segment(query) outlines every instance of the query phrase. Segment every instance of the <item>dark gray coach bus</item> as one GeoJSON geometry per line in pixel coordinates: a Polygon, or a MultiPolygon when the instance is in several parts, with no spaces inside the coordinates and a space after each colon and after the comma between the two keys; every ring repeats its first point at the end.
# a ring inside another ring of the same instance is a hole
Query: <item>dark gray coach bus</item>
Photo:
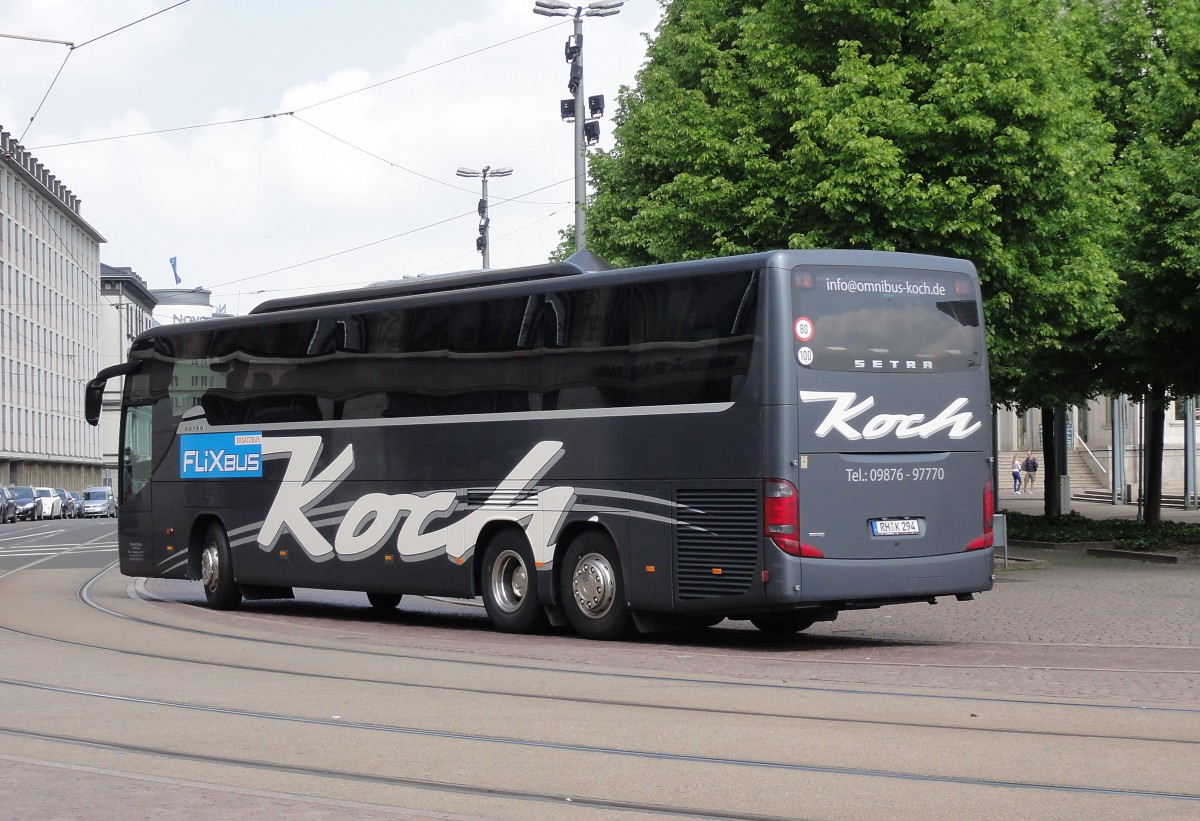
{"type": "Polygon", "coordinates": [[[979,287],[973,266],[966,261],[913,254],[832,250],[784,251],[608,271],[586,252],[564,263],[416,280],[265,303],[248,316],[154,328],[135,338],[127,362],[104,370],[88,385],[88,420],[96,424],[105,380],[123,374],[119,539],[120,570],[127,575],[201,580],[212,608],[236,608],[244,598],[291,596],[294,587],[363,591],[374,608],[394,608],[404,594],[482,598],[490,620],[500,631],[531,632],[556,623],[596,639],[730,618],[748,620],[765,632],[792,633],[845,611],[954,596],[963,601],[992,586],[991,414],[979,287]]]}

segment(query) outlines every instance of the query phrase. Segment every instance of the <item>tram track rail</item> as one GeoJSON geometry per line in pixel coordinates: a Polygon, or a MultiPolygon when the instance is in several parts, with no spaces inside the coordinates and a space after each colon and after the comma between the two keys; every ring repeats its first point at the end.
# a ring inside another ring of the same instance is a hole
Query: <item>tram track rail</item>
{"type": "MultiPolygon", "coordinates": [[[[116,565],[108,565],[79,586],[75,596],[88,607],[116,619],[168,631],[246,643],[402,661],[419,661],[479,668],[521,670],[593,678],[614,678],[677,686],[700,685],[742,689],[830,693],[847,696],[962,702],[973,704],[995,703],[1022,706],[1045,706],[1085,710],[1175,713],[1200,716],[1200,709],[1178,706],[1117,704],[1077,701],[915,692],[769,682],[647,674],[540,664],[534,667],[513,662],[420,653],[386,651],[241,635],[195,627],[185,627],[121,613],[96,602],[90,592],[93,585],[116,565]]],[[[235,670],[331,680],[341,682],[452,691],[467,694],[505,695],[517,699],[536,701],[551,699],[595,706],[614,706],[675,712],[719,714],[736,717],[770,717],[892,727],[924,727],[971,732],[1114,740],[1134,740],[1200,746],[1200,739],[1180,739],[1158,736],[1055,732],[1050,731],[904,722],[854,718],[832,718],[818,714],[688,706],[657,702],[589,698],[562,694],[546,695],[463,686],[431,685],[411,680],[316,673],[277,666],[201,659],[192,656],[129,649],[28,631],[0,624],[0,630],[34,639],[60,643],[84,649],[111,652],[139,658],[186,663],[235,670]]],[[[1190,675],[1200,671],[1178,671],[1190,675]]],[[[1059,667],[1052,670],[1079,669],[1059,667]]]]}
{"type": "MultiPolygon", "coordinates": [[[[201,659],[185,655],[133,650],[19,630],[0,624],[1,630],[35,639],[65,644],[83,649],[111,652],[138,658],[185,663],[225,669],[349,683],[388,686],[474,695],[501,695],[526,702],[555,701],[594,707],[611,707],[739,718],[772,718],[874,727],[937,729],[971,733],[1118,741],[1139,741],[1180,745],[1184,748],[1200,746],[1200,739],[1183,739],[1148,735],[1070,732],[942,723],[916,722],[830,716],[817,713],[767,711],[707,706],[701,707],[664,702],[603,699],[559,693],[547,695],[460,685],[430,684],[398,677],[384,678],[316,673],[277,666],[201,659]]],[[[1200,710],[1176,707],[1137,706],[872,690],[668,676],[544,666],[536,667],[538,672],[597,678],[620,678],[676,686],[699,685],[725,687],[737,690],[761,689],[830,693],[850,696],[1010,704],[1024,706],[1047,706],[1094,710],[1127,710],[1139,712],[1164,712],[1200,715],[1200,710]]],[[[156,628],[234,641],[332,653],[502,669],[530,669],[520,664],[473,659],[457,659],[419,654],[387,652],[251,637],[171,625],[120,613],[95,602],[87,591],[107,571],[108,567],[81,585],[76,594],[83,603],[112,617],[156,628]]],[[[2,678],[0,684],[22,684],[2,678]]]]}
{"type": "MultiPolygon", "coordinates": [[[[338,728],[367,730],[400,734],[433,735],[463,740],[576,751],[641,759],[684,761],[691,763],[901,780],[906,781],[1010,789],[1200,802],[1200,793],[1171,792],[995,779],[973,778],[860,768],[670,754],[655,752],[551,744],[458,733],[453,734],[367,724],[335,723],[338,728]]],[[[387,784],[459,791],[524,799],[562,800],[591,806],[710,818],[769,819],[792,818],[796,816],[733,814],[714,809],[674,807],[644,803],[620,802],[583,796],[561,797],[548,794],[451,784],[438,780],[389,777],[366,773],[297,766],[289,764],[192,753],[158,747],[127,744],[49,733],[31,732],[0,725],[0,734],[171,758],[354,780],[373,780],[387,784]]],[[[258,719],[324,724],[329,722],[304,718],[222,709],[222,713],[258,719]]],[[[213,711],[210,707],[120,697],[122,701],[142,702],[162,706],[213,711]]]]}

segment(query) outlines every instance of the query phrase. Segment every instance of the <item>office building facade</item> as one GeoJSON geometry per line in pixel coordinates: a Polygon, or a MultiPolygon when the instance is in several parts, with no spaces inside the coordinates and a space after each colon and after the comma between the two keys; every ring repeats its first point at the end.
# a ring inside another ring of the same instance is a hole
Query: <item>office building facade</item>
{"type": "Polygon", "coordinates": [[[84,384],[94,375],[101,361],[102,311],[108,310],[100,296],[99,245],[106,240],[82,218],[79,199],[12,136],[0,129],[0,483],[79,488],[99,478],[101,462],[99,432],[84,421],[82,410],[84,384]]]}

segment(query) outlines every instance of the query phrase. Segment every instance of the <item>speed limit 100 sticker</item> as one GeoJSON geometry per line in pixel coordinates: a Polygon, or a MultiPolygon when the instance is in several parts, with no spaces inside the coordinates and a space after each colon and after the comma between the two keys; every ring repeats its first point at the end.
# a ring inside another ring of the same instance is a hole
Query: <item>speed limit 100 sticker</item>
{"type": "Polygon", "coordinates": [[[795,334],[799,341],[804,342],[808,342],[813,338],[814,332],[814,326],[811,320],[806,317],[801,317],[796,320],[795,327],[795,334]]]}
{"type": "Polygon", "coordinates": [[[811,365],[814,360],[814,353],[811,348],[806,346],[800,348],[798,352],[798,360],[801,365],[806,366],[811,365]]]}

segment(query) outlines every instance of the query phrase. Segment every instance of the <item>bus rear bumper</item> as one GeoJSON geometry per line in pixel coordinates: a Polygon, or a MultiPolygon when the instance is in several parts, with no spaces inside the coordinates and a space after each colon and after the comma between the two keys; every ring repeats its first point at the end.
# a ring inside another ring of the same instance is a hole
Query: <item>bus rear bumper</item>
{"type": "Polygon", "coordinates": [[[993,587],[994,558],[992,548],[953,554],[912,558],[856,560],[812,559],[790,560],[781,568],[772,568],[767,597],[772,605],[824,602],[835,603],[842,607],[869,606],[871,601],[917,600],[939,596],[958,595],[987,591],[993,587]]]}

